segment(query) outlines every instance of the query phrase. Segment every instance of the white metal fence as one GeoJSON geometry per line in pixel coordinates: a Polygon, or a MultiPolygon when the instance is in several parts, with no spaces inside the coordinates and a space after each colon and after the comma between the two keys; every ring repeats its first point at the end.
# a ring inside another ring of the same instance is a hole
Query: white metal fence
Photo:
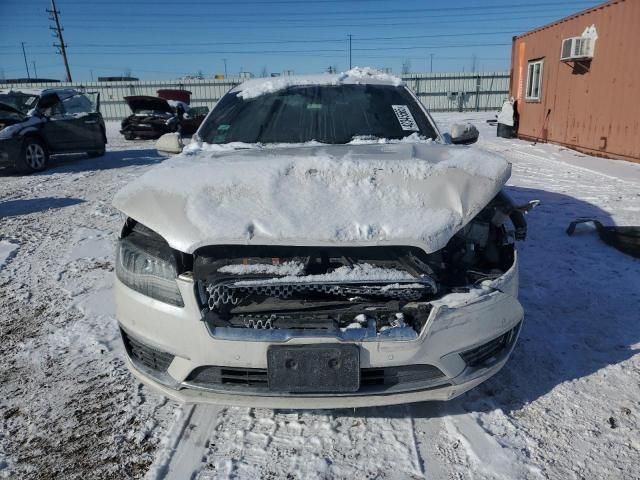
{"type": "MultiPolygon", "coordinates": [[[[403,79],[430,111],[478,111],[493,110],[500,107],[509,90],[509,72],[485,72],[483,73],[435,73],[402,75],[403,79]]],[[[10,85],[0,83],[0,89],[21,88],[68,87],[101,92],[101,112],[106,120],[121,120],[130,114],[128,107],[124,101],[124,97],[134,95],[147,95],[156,96],[156,90],[170,88],[186,89],[192,92],[191,104],[195,106],[207,106],[211,109],[221,96],[234,86],[242,82],[238,77],[221,80],[207,79],[203,80],[134,81],[114,82],[71,82],[10,85]]]]}

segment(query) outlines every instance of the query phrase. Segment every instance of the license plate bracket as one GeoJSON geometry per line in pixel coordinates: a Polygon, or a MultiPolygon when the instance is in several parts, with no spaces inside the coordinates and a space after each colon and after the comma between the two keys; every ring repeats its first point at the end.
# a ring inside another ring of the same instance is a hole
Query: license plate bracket
{"type": "Polygon", "coordinates": [[[360,359],[358,346],[351,344],[313,344],[311,345],[293,345],[289,346],[271,345],[267,351],[267,357],[269,389],[274,392],[289,393],[354,393],[360,388],[360,359]]]}

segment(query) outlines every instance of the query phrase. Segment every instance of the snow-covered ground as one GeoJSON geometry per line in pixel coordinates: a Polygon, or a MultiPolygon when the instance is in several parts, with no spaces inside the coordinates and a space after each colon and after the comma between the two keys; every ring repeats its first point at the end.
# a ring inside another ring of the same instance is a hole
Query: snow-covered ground
{"type": "Polygon", "coordinates": [[[536,198],[543,202],[529,217],[529,239],[521,245],[521,298],[527,315],[520,340],[509,363],[496,377],[454,401],[357,410],[288,412],[259,409],[181,406],[166,400],[135,382],[124,366],[111,298],[114,240],[122,220],[110,203],[117,190],[161,161],[150,142],[125,142],[117,132],[117,124],[109,124],[109,145],[106,157],[66,159],[44,173],[30,176],[0,175],[0,477],[13,478],[249,478],[481,478],[640,479],[640,262],[603,244],[593,232],[568,237],[564,232],[570,221],[581,216],[597,217],[604,223],[640,225],[640,165],[589,157],[557,146],[496,138],[495,129],[484,122],[491,114],[436,114],[443,130],[454,121],[472,120],[482,132],[477,148],[505,154],[514,165],[508,191],[521,203],[536,198]]]}

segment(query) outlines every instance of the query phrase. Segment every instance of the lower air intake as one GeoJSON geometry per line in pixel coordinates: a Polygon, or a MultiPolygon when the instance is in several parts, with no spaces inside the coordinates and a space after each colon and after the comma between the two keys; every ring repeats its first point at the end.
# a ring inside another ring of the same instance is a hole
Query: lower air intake
{"type": "Polygon", "coordinates": [[[505,333],[479,346],[459,354],[469,367],[476,367],[487,366],[499,360],[505,352],[509,350],[516,338],[520,325],[519,323],[517,326],[505,333]]]}
{"type": "Polygon", "coordinates": [[[163,373],[167,371],[170,365],[173,360],[174,356],[170,354],[151,347],[131,336],[121,329],[121,334],[126,351],[130,359],[136,366],[146,368],[158,373],[163,373]]]}
{"type": "MultiPolygon", "coordinates": [[[[437,367],[430,365],[406,365],[408,366],[373,368],[363,368],[360,373],[361,377],[360,388],[356,394],[369,394],[426,389],[448,385],[445,375],[437,367]]],[[[184,382],[185,387],[193,387],[223,392],[231,392],[249,394],[269,394],[268,376],[267,369],[205,366],[194,369],[184,382]]]]}

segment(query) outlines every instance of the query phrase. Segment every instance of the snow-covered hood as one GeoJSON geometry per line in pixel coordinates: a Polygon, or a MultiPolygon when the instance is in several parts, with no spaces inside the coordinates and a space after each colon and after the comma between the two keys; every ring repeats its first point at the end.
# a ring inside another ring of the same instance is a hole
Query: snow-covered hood
{"type": "Polygon", "coordinates": [[[423,143],[400,143],[396,144],[321,146],[216,152],[193,149],[169,160],[143,175],[120,191],[114,200],[114,207],[163,236],[172,247],[190,254],[201,246],[215,244],[266,244],[322,246],[414,245],[429,253],[439,250],[497,194],[510,176],[511,165],[502,157],[471,147],[423,143]]]}

